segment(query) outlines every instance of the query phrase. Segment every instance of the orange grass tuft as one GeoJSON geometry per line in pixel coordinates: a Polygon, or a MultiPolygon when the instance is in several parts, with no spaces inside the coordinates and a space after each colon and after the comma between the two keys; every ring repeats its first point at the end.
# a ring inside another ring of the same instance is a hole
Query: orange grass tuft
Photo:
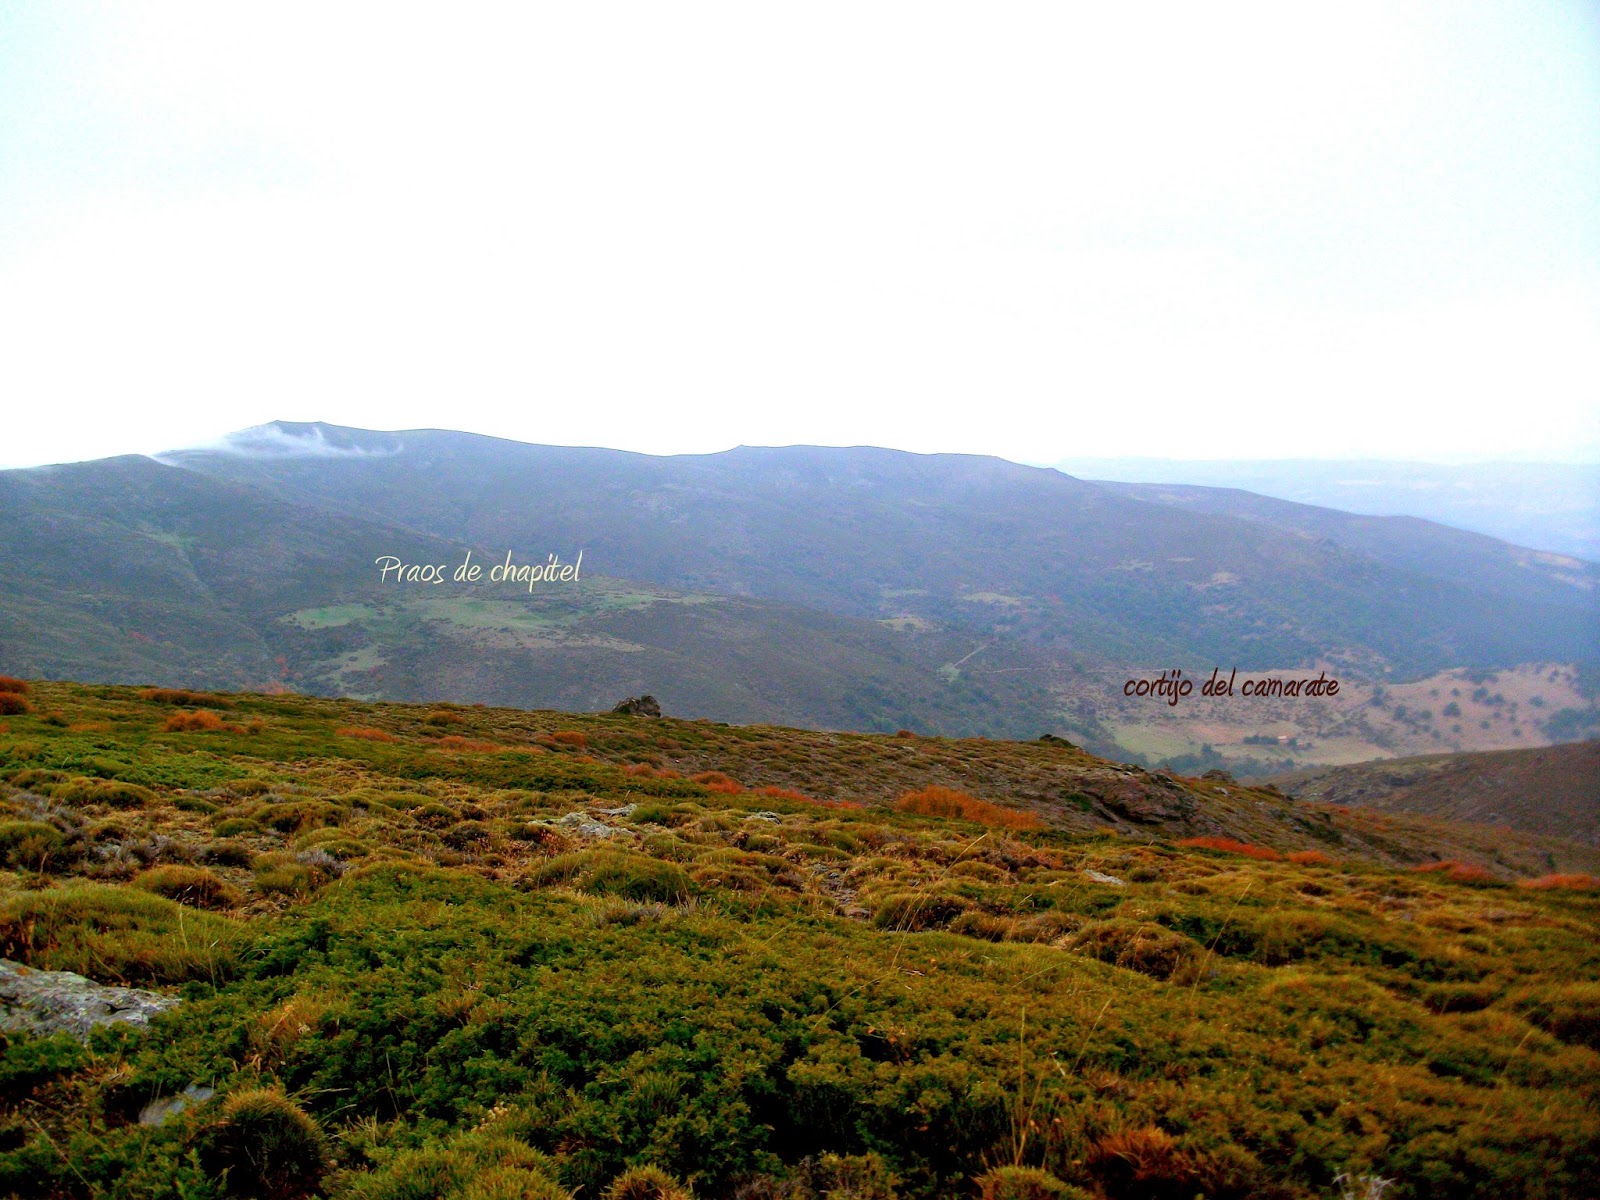
{"type": "Polygon", "coordinates": [[[1579,873],[1553,873],[1530,879],[1518,880],[1518,886],[1538,890],[1556,889],[1586,891],[1600,890],[1600,877],[1579,873]]]}
{"type": "Polygon", "coordinates": [[[1212,836],[1201,836],[1182,839],[1176,844],[1180,846],[1206,848],[1236,854],[1264,861],[1278,861],[1282,857],[1279,852],[1269,847],[1259,846],[1227,838],[1212,836]]]}
{"type": "Polygon", "coordinates": [[[339,736],[388,743],[395,743],[401,740],[394,735],[384,730],[370,727],[347,727],[339,727],[335,732],[339,736]]]}
{"type": "Polygon", "coordinates": [[[1034,813],[1005,808],[954,789],[933,785],[919,791],[904,793],[895,803],[896,809],[903,812],[967,820],[995,827],[1018,829],[1044,829],[1044,822],[1034,813]]]}

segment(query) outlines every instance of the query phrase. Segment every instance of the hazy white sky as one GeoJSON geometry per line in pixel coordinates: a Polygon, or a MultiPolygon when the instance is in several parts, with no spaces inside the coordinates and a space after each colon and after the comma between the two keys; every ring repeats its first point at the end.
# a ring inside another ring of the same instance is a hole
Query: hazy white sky
{"type": "Polygon", "coordinates": [[[1258,5],[870,4],[134,4],[6,3],[0,16],[0,464],[15,465],[179,446],[278,417],[385,428],[434,426],[664,453],[804,442],[980,452],[1039,462],[1074,455],[1600,458],[1600,7],[1593,3],[1258,5]]]}

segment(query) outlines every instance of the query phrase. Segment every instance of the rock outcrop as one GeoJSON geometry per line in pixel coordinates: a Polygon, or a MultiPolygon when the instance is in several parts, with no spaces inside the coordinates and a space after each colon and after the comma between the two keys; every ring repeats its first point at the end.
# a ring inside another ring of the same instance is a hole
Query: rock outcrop
{"type": "Polygon", "coordinates": [[[148,990],[102,985],[72,972],[41,970],[0,958],[0,1029],[43,1036],[65,1031],[84,1041],[93,1027],[118,1022],[143,1026],[155,1015],[179,1004],[179,999],[148,990]]]}

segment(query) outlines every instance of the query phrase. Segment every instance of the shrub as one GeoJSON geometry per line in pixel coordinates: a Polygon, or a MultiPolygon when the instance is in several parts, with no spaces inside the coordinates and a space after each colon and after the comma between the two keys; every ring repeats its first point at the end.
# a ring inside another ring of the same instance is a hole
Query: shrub
{"type": "Polygon", "coordinates": [[[142,872],[131,881],[132,886],[192,907],[214,910],[232,907],[240,903],[243,897],[238,890],[210,871],[203,868],[174,865],[167,865],[142,872]]]}
{"type": "Polygon", "coordinates": [[[40,892],[21,892],[0,903],[0,956],[45,969],[70,970],[104,982],[176,983],[230,973],[243,937],[242,927],[229,919],[206,913],[188,912],[171,900],[137,889],[95,884],[75,884],[40,892]]]}
{"type": "Polygon", "coordinates": [[[254,882],[255,889],[261,893],[300,896],[310,895],[319,885],[320,880],[316,872],[310,867],[299,862],[268,862],[257,869],[254,882]]]}
{"type": "Polygon", "coordinates": [[[1112,1200],[1153,1200],[1157,1197],[1188,1198],[1201,1192],[1196,1165],[1192,1157],[1183,1151],[1169,1134],[1157,1127],[1149,1126],[1105,1136],[1091,1147],[1085,1165],[1112,1200]]]}
{"type": "Polygon", "coordinates": [[[987,1172],[975,1180],[979,1187],[981,1200],[1089,1200],[1088,1194],[1081,1189],[1065,1183],[1045,1170],[1020,1166],[1002,1166],[987,1172]]]}
{"type": "Polygon", "coordinates": [[[551,739],[558,744],[579,747],[587,747],[590,742],[585,732],[573,730],[559,731],[551,735],[551,739]]]}
{"type": "Polygon", "coordinates": [[[830,1200],[896,1200],[896,1189],[899,1179],[882,1154],[871,1152],[858,1155],[841,1155],[825,1151],[816,1161],[810,1172],[812,1185],[818,1194],[830,1200]]]}
{"type": "Polygon", "coordinates": [[[1289,862],[1301,865],[1330,865],[1334,863],[1334,859],[1320,850],[1310,849],[1290,852],[1286,857],[1289,862]]]}
{"type": "Polygon", "coordinates": [[[21,695],[10,691],[0,691],[0,715],[21,715],[30,712],[32,708],[31,704],[21,695]]]}
{"type": "Polygon", "coordinates": [[[219,1118],[202,1132],[200,1139],[200,1161],[211,1174],[223,1176],[227,1195],[257,1197],[263,1200],[295,1200],[315,1194],[330,1162],[322,1132],[311,1117],[276,1089],[257,1088],[231,1093],[223,1104],[219,1118]]]}
{"type": "Polygon", "coordinates": [[[423,719],[425,724],[436,727],[443,726],[461,724],[465,723],[465,718],[457,713],[446,710],[435,710],[428,713],[423,719]]]}
{"type": "Polygon", "coordinates": [[[1445,860],[1441,862],[1417,865],[1414,870],[1425,873],[1441,873],[1452,882],[1468,884],[1498,884],[1503,881],[1482,866],[1450,860],[1445,860]]]}
{"type": "Polygon", "coordinates": [[[0,675],[0,692],[17,694],[30,692],[30,685],[25,681],[9,675],[0,675]]]}
{"type": "Polygon", "coordinates": [[[437,749],[461,752],[497,752],[507,748],[497,743],[452,734],[440,738],[435,744],[437,749]]]}
{"type": "Polygon", "coordinates": [[[1186,1200],[1201,1195],[1213,1200],[1237,1200],[1262,1194],[1261,1164],[1247,1152],[1229,1143],[1213,1153],[1184,1150],[1169,1133],[1153,1125],[1111,1134],[1096,1141],[1083,1162],[1109,1200],[1186,1200]]]}
{"type": "Polygon", "coordinates": [[[1555,889],[1586,891],[1600,890],[1600,877],[1586,874],[1548,874],[1536,878],[1520,880],[1518,886],[1525,888],[1542,890],[1555,889]]]}
{"type": "Polygon", "coordinates": [[[201,731],[222,731],[239,732],[239,727],[225,723],[218,713],[203,708],[191,711],[174,713],[166,721],[163,726],[164,730],[174,732],[201,731]]]}
{"type": "Polygon", "coordinates": [[[345,1176],[340,1194],[354,1200],[490,1200],[571,1200],[571,1194],[552,1181],[554,1169],[550,1159],[520,1140],[495,1131],[492,1126],[418,1148],[400,1151],[370,1173],[345,1176]]]}
{"type": "Polygon", "coordinates": [[[954,789],[933,785],[919,791],[905,793],[895,802],[895,807],[901,812],[966,820],[994,827],[1021,829],[1044,829],[1044,823],[1036,814],[1005,808],[954,789]]]}
{"type": "Polygon", "coordinates": [[[262,826],[254,819],[239,817],[229,817],[218,822],[213,828],[213,832],[219,837],[232,837],[244,835],[257,834],[262,831],[262,826]]]}
{"type": "Polygon", "coordinates": [[[381,729],[369,727],[358,727],[348,726],[335,729],[337,736],[387,743],[394,743],[401,740],[394,735],[381,729]]]}
{"type": "Polygon", "coordinates": [[[692,1193],[672,1176],[654,1166],[647,1165],[632,1168],[615,1178],[603,1194],[604,1200],[692,1200],[692,1193]]]}
{"type": "Polygon", "coordinates": [[[1240,855],[1264,861],[1278,861],[1281,856],[1276,850],[1214,835],[1180,839],[1177,844],[1186,847],[1202,848],[1240,855]]]}
{"type": "Polygon", "coordinates": [[[1542,988],[1522,996],[1515,1001],[1515,1008],[1529,1020],[1565,1042],[1583,1045],[1600,1052],[1600,983],[1580,981],[1542,988]]]}
{"type": "Polygon", "coordinates": [[[64,857],[66,838],[60,831],[47,823],[35,821],[0,821],[0,865],[39,870],[43,870],[64,857]]]}
{"type": "Polygon", "coordinates": [[[247,847],[231,842],[211,842],[201,848],[198,855],[201,861],[217,866],[236,867],[250,867],[255,856],[247,847]]]}
{"type": "Polygon", "coordinates": [[[1159,979],[1166,980],[1193,970],[1198,961],[1198,947],[1189,938],[1160,926],[1120,919],[1091,922],[1071,937],[1067,944],[1069,949],[1092,958],[1159,979]]]}
{"type": "Polygon", "coordinates": [[[452,1200],[572,1200],[572,1194],[543,1173],[514,1167],[492,1167],[479,1172],[464,1186],[449,1194],[452,1200]]]}
{"type": "Polygon", "coordinates": [[[580,876],[580,885],[587,891],[618,896],[629,900],[679,903],[689,898],[690,881],[686,872],[678,865],[641,855],[622,852],[602,852],[593,856],[580,876]]]}
{"type": "Polygon", "coordinates": [[[141,698],[154,703],[183,706],[195,706],[206,705],[216,708],[226,709],[234,707],[234,702],[226,697],[213,695],[182,689],[160,688],[142,689],[139,694],[141,698]]]}
{"type": "Polygon", "coordinates": [[[458,822],[443,833],[442,838],[445,844],[455,849],[464,851],[486,847],[494,838],[494,830],[482,821],[468,820],[458,822]]]}
{"type": "Polygon", "coordinates": [[[53,786],[50,790],[55,798],[71,804],[82,805],[100,804],[120,808],[141,808],[154,801],[154,793],[143,787],[117,780],[78,777],[53,786]]]}
{"type": "Polygon", "coordinates": [[[886,894],[875,906],[873,922],[877,927],[903,931],[922,931],[944,927],[968,909],[969,903],[961,896],[925,891],[904,891],[886,894]]]}

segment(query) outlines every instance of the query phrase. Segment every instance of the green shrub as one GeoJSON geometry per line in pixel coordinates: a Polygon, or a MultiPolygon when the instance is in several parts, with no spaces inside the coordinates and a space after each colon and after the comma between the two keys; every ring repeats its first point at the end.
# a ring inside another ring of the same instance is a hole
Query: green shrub
{"type": "Polygon", "coordinates": [[[1163,980],[1190,973],[1198,965],[1199,947],[1187,937],[1153,924],[1136,922],[1120,918],[1090,922],[1069,939],[1067,947],[1077,953],[1163,980]]]}
{"type": "Polygon", "coordinates": [[[222,1177],[227,1195],[272,1200],[295,1200],[315,1194],[329,1164],[328,1150],[316,1121],[276,1089],[255,1088],[230,1094],[223,1104],[218,1119],[204,1130],[199,1139],[201,1162],[211,1174],[222,1177]]]}
{"type": "Polygon", "coordinates": [[[37,870],[44,870],[66,858],[67,838],[58,830],[43,821],[0,821],[0,865],[37,870]]]}
{"type": "Polygon", "coordinates": [[[518,1139],[490,1129],[475,1130],[418,1148],[390,1153],[373,1171],[344,1176],[341,1194],[353,1200],[474,1200],[571,1200],[570,1194],[553,1182],[554,1168],[549,1158],[518,1139]]]}
{"type": "Polygon", "coordinates": [[[1089,1200],[1089,1194],[1077,1187],[1067,1184],[1045,1170],[1020,1166],[1002,1166],[987,1172],[974,1181],[979,1185],[981,1200],[1089,1200]]]}
{"type": "Polygon", "coordinates": [[[672,1176],[656,1167],[645,1165],[629,1169],[612,1181],[603,1194],[604,1200],[692,1200],[692,1193],[672,1176]]]}
{"type": "Polygon", "coordinates": [[[255,888],[262,893],[301,896],[311,895],[322,882],[315,870],[308,866],[290,861],[271,861],[257,867],[254,882],[255,888]]]}
{"type": "Polygon", "coordinates": [[[144,787],[118,780],[78,777],[52,786],[50,791],[55,798],[67,803],[79,805],[101,804],[119,808],[142,808],[154,801],[154,794],[144,787]]]}
{"type": "Polygon", "coordinates": [[[241,817],[230,817],[217,822],[213,828],[213,832],[219,837],[232,837],[258,834],[262,832],[262,826],[253,819],[241,817]]]}
{"type": "Polygon", "coordinates": [[[567,882],[592,893],[618,896],[625,899],[677,904],[688,898],[691,890],[691,879],[679,865],[629,851],[603,848],[560,855],[541,864],[530,873],[529,881],[537,885],[567,882]]]}
{"type": "Polygon", "coordinates": [[[171,983],[220,977],[231,973],[244,938],[241,925],[210,913],[187,911],[171,900],[137,889],[96,884],[74,884],[45,891],[18,893],[0,902],[0,955],[40,968],[74,971],[102,982],[171,983]]]}
{"type": "Polygon", "coordinates": [[[239,904],[244,899],[238,890],[210,871],[203,868],[167,864],[142,872],[131,881],[133,886],[184,904],[203,909],[225,909],[239,904]]]}
{"type": "Polygon", "coordinates": [[[1524,995],[1515,1002],[1515,1007],[1532,1023],[1541,1027],[1563,1041],[1600,1051],[1600,982],[1575,981],[1542,988],[1524,995]]]}
{"type": "Polygon", "coordinates": [[[874,909],[873,922],[877,927],[905,931],[922,931],[946,927],[969,908],[969,903],[960,896],[925,890],[890,893],[879,900],[874,909]]]}
{"type": "Polygon", "coordinates": [[[38,768],[24,768],[9,775],[9,782],[17,788],[32,789],[48,784],[64,781],[69,777],[63,772],[55,770],[38,768]]]}
{"type": "Polygon", "coordinates": [[[634,901],[655,901],[675,904],[686,900],[690,893],[690,881],[686,872],[675,864],[628,852],[608,851],[593,855],[580,877],[581,887],[593,893],[611,895],[634,901]]]}
{"type": "Polygon", "coordinates": [[[198,855],[201,861],[212,865],[230,867],[251,867],[256,855],[246,846],[231,842],[221,841],[207,843],[199,850],[198,855]]]}
{"type": "Polygon", "coordinates": [[[828,1152],[819,1157],[810,1173],[812,1185],[822,1196],[839,1200],[896,1200],[898,1178],[883,1156],[876,1153],[845,1155],[828,1152]]]}

